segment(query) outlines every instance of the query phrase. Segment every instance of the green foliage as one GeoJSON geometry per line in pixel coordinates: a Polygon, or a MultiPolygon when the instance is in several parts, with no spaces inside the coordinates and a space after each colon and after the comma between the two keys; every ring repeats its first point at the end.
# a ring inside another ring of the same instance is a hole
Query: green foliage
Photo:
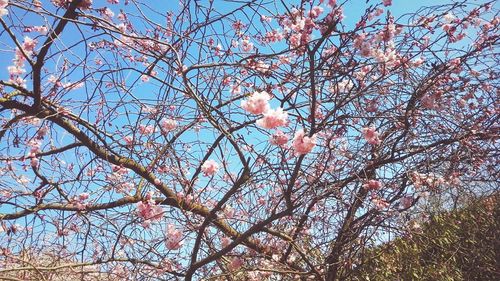
{"type": "Polygon", "coordinates": [[[418,232],[413,232],[407,237],[403,237],[365,252],[360,259],[360,263],[348,280],[427,280],[431,281],[482,280],[500,280],[500,255],[498,251],[500,247],[500,196],[497,195],[468,203],[466,207],[434,216],[424,223],[418,232]]]}

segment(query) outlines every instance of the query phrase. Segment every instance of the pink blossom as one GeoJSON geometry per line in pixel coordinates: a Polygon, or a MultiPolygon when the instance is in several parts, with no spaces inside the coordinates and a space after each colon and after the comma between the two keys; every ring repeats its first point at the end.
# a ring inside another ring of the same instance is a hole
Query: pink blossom
{"type": "Polygon", "coordinates": [[[436,95],[432,94],[428,94],[421,98],[421,102],[423,107],[429,109],[436,109],[439,107],[438,104],[436,95]]]}
{"type": "Polygon", "coordinates": [[[324,9],[320,6],[314,6],[309,13],[309,16],[314,19],[318,17],[319,17],[320,14],[323,13],[324,9]]]}
{"type": "Polygon", "coordinates": [[[9,79],[9,82],[16,85],[21,87],[26,88],[26,80],[20,77],[11,77],[13,78],[9,79]]]}
{"type": "Polygon", "coordinates": [[[117,15],[117,19],[120,21],[125,21],[127,18],[125,14],[121,12],[117,15]]]}
{"type": "Polygon", "coordinates": [[[289,136],[280,130],[278,130],[271,136],[270,141],[270,143],[274,145],[280,146],[284,146],[288,141],[289,140],[289,136]]]}
{"type": "Polygon", "coordinates": [[[428,188],[435,189],[437,188],[441,185],[446,183],[445,179],[441,176],[436,174],[431,173],[429,174],[423,174],[416,172],[412,172],[410,175],[410,179],[412,180],[413,184],[416,188],[420,188],[423,186],[430,187],[428,188]]]}
{"type": "Polygon", "coordinates": [[[36,133],[38,139],[43,139],[44,136],[45,138],[45,134],[46,136],[49,130],[49,127],[45,126],[44,126],[37,130],[39,131],[37,132],[36,133]]]}
{"type": "Polygon", "coordinates": [[[128,135],[130,136],[125,136],[123,139],[128,146],[133,145],[133,136],[128,135]]]}
{"type": "Polygon", "coordinates": [[[234,271],[240,268],[244,263],[243,259],[242,259],[239,257],[233,257],[231,261],[228,265],[227,267],[230,271],[234,271]]]}
{"type": "Polygon", "coordinates": [[[146,135],[154,133],[155,129],[154,130],[154,126],[150,125],[145,126],[145,125],[140,124],[138,128],[140,133],[146,135]]]}
{"type": "Polygon", "coordinates": [[[377,100],[373,99],[374,100],[368,100],[366,106],[365,105],[365,110],[368,112],[376,112],[378,109],[378,105],[377,100]]]}
{"type": "Polygon", "coordinates": [[[118,29],[123,33],[125,33],[127,28],[127,26],[123,23],[121,23],[117,25],[116,28],[118,29]]]}
{"type": "Polygon", "coordinates": [[[242,20],[238,20],[236,21],[232,24],[233,28],[237,31],[239,31],[246,26],[240,21],[242,20]]]}
{"type": "Polygon", "coordinates": [[[89,198],[89,194],[84,192],[84,193],[79,194],[78,199],[78,200],[83,201],[87,200],[89,198]]]}
{"type": "Polygon", "coordinates": [[[284,126],[287,125],[288,121],[288,119],[287,121],[288,115],[286,111],[285,113],[281,107],[280,107],[275,110],[271,109],[265,113],[264,112],[264,117],[256,121],[256,124],[261,127],[268,129],[272,129],[280,126],[284,126]]]}
{"type": "Polygon", "coordinates": [[[101,15],[106,18],[110,20],[115,16],[113,15],[115,15],[113,11],[107,7],[101,10],[101,15]]]}
{"type": "Polygon", "coordinates": [[[464,108],[466,106],[467,102],[465,99],[459,99],[457,103],[460,108],[464,108]]]}
{"type": "Polygon", "coordinates": [[[149,226],[150,221],[159,221],[163,216],[163,210],[161,206],[155,204],[155,202],[151,199],[147,199],[149,200],[138,202],[136,206],[137,208],[138,216],[146,221],[144,225],[145,227],[149,226]]]}
{"type": "Polygon", "coordinates": [[[289,39],[290,46],[296,48],[294,47],[299,47],[301,43],[301,38],[300,34],[294,33],[296,34],[291,35],[289,39]]]}
{"type": "Polygon", "coordinates": [[[38,32],[43,35],[47,34],[48,30],[49,29],[45,26],[35,26],[34,25],[33,30],[38,32]]]}
{"type": "Polygon", "coordinates": [[[112,164],[111,166],[113,173],[116,173],[120,175],[124,175],[128,174],[128,169],[122,166],[114,165],[112,164]]]}
{"type": "Polygon", "coordinates": [[[347,92],[352,91],[350,90],[354,87],[354,83],[350,80],[348,79],[344,79],[337,84],[338,90],[341,93],[347,92]]]}
{"type": "Polygon", "coordinates": [[[233,83],[231,86],[231,91],[230,89],[231,94],[236,95],[241,93],[241,85],[238,83],[233,83]]]}
{"type": "Polygon", "coordinates": [[[210,159],[210,160],[205,161],[201,167],[201,169],[203,172],[205,176],[211,176],[215,174],[218,171],[219,167],[218,163],[213,160],[210,159]]]}
{"type": "Polygon", "coordinates": [[[270,98],[271,100],[271,96],[265,91],[261,91],[263,92],[254,92],[248,99],[241,102],[241,107],[246,111],[253,114],[261,114],[266,112],[270,109],[269,102],[270,98]]]}
{"type": "Polygon", "coordinates": [[[8,14],[8,10],[6,8],[8,5],[8,0],[0,0],[0,19],[3,16],[8,14]]]}
{"type": "Polygon", "coordinates": [[[372,47],[370,43],[371,42],[363,42],[360,49],[361,51],[360,53],[362,57],[369,57],[372,53],[372,47]]]}
{"type": "Polygon", "coordinates": [[[232,219],[234,217],[235,213],[235,211],[233,207],[229,205],[227,205],[224,209],[224,214],[227,219],[232,219]]]}
{"type": "Polygon", "coordinates": [[[176,129],[178,124],[176,123],[178,122],[173,119],[162,119],[161,124],[160,124],[163,131],[166,132],[172,131],[176,129]]]}
{"type": "Polygon", "coordinates": [[[23,45],[23,50],[27,52],[27,53],[31,53],[33,52],[35,47],[36,47],[37,41],[25,35],[23,45]]]}
{"type": "Polygon", "coordinates": [[[260,22],[266,22],[268,23],[272,21],[272,17],[267,16],[263,15],[262,15],[260,20],[262,21],[260,22]]]}
{"type": "Polygon", "coordinates": [[[450,12],[449,12],[443,16],[444,20],[449,23],[452,23],[456,18],[454,14],[450,12]]]}
{"type": "Polygon", "coordinates": [[[170,250],[176,250],[182,247],[183,243],[182,239],[183,239],[182,231],[178,230],[173,224],[169,224],[167,227],[166,236],[166,247],[170,250]]]}
{"type": "Polygon", "coordinates": [[[249,64],[249,67],[253,69],[262,73],[267,73],[270,69],[271,66],[270,65],[265,63],[265,62],[258,60],[260,61],[254,62],[256,63],[249,64]]]}
{"type": "Polygon", "coordinates": [[[227,76],[223,78],[222,81],[222,85],[226,86],[230,85],[231,82],[233,78],[232,76],[227,76]]]}
{"type": "Polygon", "coordinates": [[[419,57],[412,61],[412,66],[417,67],[421,66],[424,62],[424,59],[421,57],[419,57]]]}
{"type": "Polygon", "coordinates": [[[390,204],[385,200],[381,198],[375,198],[377,197],[373,198],[371,200],[377,210],[383,210],[389,207],[390,204]]]}
{"type": "Polygon", "coordinates": [[[297,156],[301,155],[306,154],[312,151],[312,150],[316,144],[317,139],[316,138],[316,134],[310,137],[306,136],[304,130],[300,128],[295,134],[292,144],[293,147],[295,152],[293,153],[297,156]]]}
{"type": "Polygon", "coordinates": [[[369,144],[376,145],[380,143],[380,141],[378,132],[376,132],[375,128],[371,127],[366,127],[362,129],[363,135],[365,139],[369,144]]]}
{"type": "Polygon", "coordinates": [[[405,209],[407,209],[411,207],[414,201],[412,197],[410,196],[406,196],[401,199],[401,206],[405,209]]]}
{"type": "Polygon", "coordinates": [[[366,183],[362,186],[370,190],[378,190],[382,187],[382,183],[380,181],[371,179],[366,183]]]}
{"type": "Polygon", "coordinates": [[[67,83],[63,83],[61,86],[66,89],[68,90],[72,90],[81,88],[85,85],[84,84],[83,82],[71,83],[73,82],[69,82],[67,83]]]}
{"type": "Polygon", "coordinates": [[[87,203],[84,202],[89,198],[89,194],[87,193],[82,193],[73,199],[74,202],[73,202],[77,209],[80,210],[85,210],[87,206],[87,203]]]}
{"type": "Polygon", "coordinates": [[[121,264],[117,264],[112,268],[111,273],[116,276],[120,279],[124,279],[128,278],[129,275],[130,277],[130,273],[128,268],[121,264]]]}
{"type": "MultiPolygon", "coordinates": [[[[83,10],[88,9],[91,7],[93,0],[85,0],[81,1],[81,2],[78,7],[83,10]]],[[[69,0],[68,3],[70,2],[69,0]]]]}
{"type": "Polygon", "coordinates": [[[242,40],[241,44],[241,48],[244,52],[248,52],[252,51],[254,47],[253,42],[252,44],[249,40],[245,39],[246,40],[242,40]]]}
{"type": "Polygon", "coordinates": [[[31,139],[27,144],[30,148],[30,155],[35,156],[34,154],[39,153],[41,149],[42,141],[39,139],[31,139]]]}
{"type": "Polygon", "coordinates": [[[232,241],[231,238],[227,237],[222,237],[221,240],[221,246],[224,248],[228,246],[232,241]]]}
{"type": "Polygon", "coordinates": [[[383,0],[382,2],[384,6],[388,6],[392,5],[392,0],[383,0]]]}
{"type": "Polygon", "coordinates": [[[16,66],[8,66],[7,68],[10,76],[12,77],[14,76],[18,76],[26,72],[26,70],[24,68],[16,66]]]}
{"type": "Polygon", "coordinates": [[[454,31],[453,26],[452,24],[443,24],[442,27],[443,30],[449,34],[453,34],[454,31]]]}
{"type": "Polygon", "coordinates": [[[271,30],[273,31],[267,31],[265,35],[263,41],[267,43],[276,42],[283,40],[284,36],[282,32],[276,29],[271,30]]]}
{"type": "Polygon", "coordinates": [[[384,51],[380,49],[373,50],[373,54],[376,60],[380,63],[389,63],[394,62],[397,58],[397,54],[395,49],[389,47],[384,51]]]}
{"type": "MultiPolygon", "coordinates": [[[[327,5],[331,7],[334,7],[336,4],[336,0],[328,0],[328,1],[327,5]]],[[[321,0],[320,2],[322,2],[321,0]]]]}

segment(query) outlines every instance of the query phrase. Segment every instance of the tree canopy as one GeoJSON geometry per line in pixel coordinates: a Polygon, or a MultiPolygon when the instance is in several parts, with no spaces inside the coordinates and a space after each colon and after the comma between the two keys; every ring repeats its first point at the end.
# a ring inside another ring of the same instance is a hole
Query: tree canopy
{"type": "MultiPolygon", "coordinates": [[[[19,280],[344,280],[351,274],[359,254],[405,234],[410,221],[429,214],[429,203],[448,208],[464,195],[488,192],[498,187],[499,153],[498,47],[500,18],[494,1],[429,1],[433,3],[394,0],[342,1],[185,0],[175,1],[111,0],[0,0],[0,63],[5,71],[0,73],[0,279],[19,280]]],[[[416,274],[441,274],[429,264],[416,274]]],[[[444,275],[463,274],[461,270],[446,267],[444,275]]],[[[424,246],[407,258],[428,255],[424,246]]],[[[446,246],[463,236],[451,233],[446,246]]]]}

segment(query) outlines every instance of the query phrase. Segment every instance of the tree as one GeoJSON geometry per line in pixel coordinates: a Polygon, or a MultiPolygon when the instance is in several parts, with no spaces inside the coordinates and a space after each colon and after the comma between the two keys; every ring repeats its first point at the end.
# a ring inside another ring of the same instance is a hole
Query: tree
{"type": "Polygon", "coordinates": [[[494,190],[498,176],[498,28],[500,19],[491,2],[465,1],[424,8],[398,16],[390,0],[361,2],[357,1],[183,1],[179,3],[127,0],[93,1],[89,0],[15,1],[0,0],[2,61],[9,71],[1,77],[0,185],[1,263],[0,276],[5,279],[49,280],[57,274],[83,280],[177,280],[340,280],[349,274],[359,251],[400,234],[408,221],[424,212],[428,200],[464,192],[466,186],[479,186],[472,192],[494,190]]]}

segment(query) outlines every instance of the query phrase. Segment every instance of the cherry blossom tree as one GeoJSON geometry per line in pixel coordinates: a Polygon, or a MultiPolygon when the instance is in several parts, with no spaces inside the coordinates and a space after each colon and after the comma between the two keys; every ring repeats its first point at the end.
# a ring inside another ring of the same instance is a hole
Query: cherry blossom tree
{"type": "Polygon", "coordinates": [[[500,18],[493,1],[457,1],[403,12],[394,8],[398,0],[339,1],[331,0],[292,1],[220,0],[213,1],[77,0],[0,0],[1,65],[6,72],[0,73],[0,279],[15,280],[243,280],[346,280],[358,265],[357,257],[370,247],[413,231],[415,217],[425,217],[426,203],[450,204],[452,196],[465,192],[484,192],[497,188],[499,151],[498,52],[500,18]]]}

